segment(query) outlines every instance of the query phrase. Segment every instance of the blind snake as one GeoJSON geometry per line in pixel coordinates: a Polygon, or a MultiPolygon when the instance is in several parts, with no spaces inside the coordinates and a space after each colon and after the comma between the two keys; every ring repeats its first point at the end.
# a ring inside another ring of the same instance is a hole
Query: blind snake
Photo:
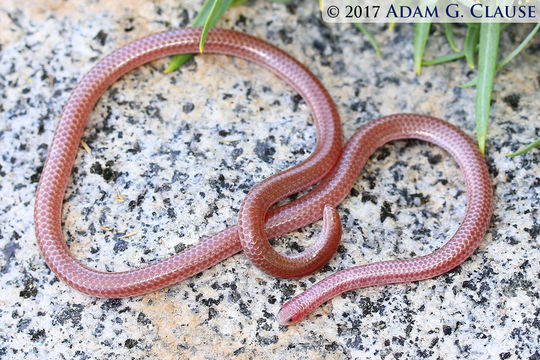
{"type": "Polygon", "coordinates": [[[442,147],[457,160],[466,180],[468,197],[465,217],[458,230],[445,245],[431,254],[411,259],[386,261],[354,267],[328,277],[286,303],[276,317],[281,325],[287,325],[299,321],[321,304],[343,292],[362,287],[427,279],[446,272],[462,263],[477,247],[488,228],[492,210],[492,192],[489,174],[484,159],[471,139],[457,128],[439,119],[419,114],[400,114],[383,117],[360,128],[342,149],[342,136],[340,120],[335,104],[322,84],[304,66],[281,50],[257,38],[230,30],[211,29],[206,40],[204,52],[233,55],[261,64],[283,79],[302,95],[311,108],[317,131],[317,145],[311,155],[304,161],[257,184],[246,197],[239,213],[238,225],[230,227],[171,257],[135,270],[114,273],[95,271],[74,258],[64,240],[61,227],[62,202],[87,118],[101,95],[115,80],[139,65],[167,55],[197,52],[201,28],[185,28],[151,35],[127,44],[99,62],[85,75],[73,91],[62,112],[38,186],[34,215],[37,241],[46,262],[58,277],[77,290],[94,296],[113,298],[135,296],[155,291],[194,275],[243,250],[252,263],[268,274],[283,278],[295,278],[314,272],[330,260],[337,248],[341,235],[341,225],[336,206],[347,196],[364,164],[377,148],[390,140],[412,138],[429,141],[442,147]],[[292,256],[281,255],[270,246],[268,239],[308,225],[323,217],[323,226],[319,239],[302,253],[292,256]],[[277,201],[315,184],[314,188],[304,196],[279,207],[272,207],[277,201]]]}

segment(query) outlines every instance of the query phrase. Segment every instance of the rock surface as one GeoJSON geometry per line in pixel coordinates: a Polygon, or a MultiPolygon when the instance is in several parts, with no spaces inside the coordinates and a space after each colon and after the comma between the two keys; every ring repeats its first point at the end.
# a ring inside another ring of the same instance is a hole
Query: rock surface
{"type": "MultiPolygon", "coordinates": [[[[339,206],[345,232],[339,252],[323,270],[300,280],[279,280],[259,272],[241,253],[166,290],[133,299],[103,300],[80,294],[58,280],[42,260],[35,239],[32,214],[36,186],[61,109],[78,80],[100,58],[129,41],[153,32],[189,25],[202,2],[148,1],[4,1],[0,7],[0,192],[0,320],[0,359],[62,358],[283,359],[395,359],[414,358],[445,359],[540,359],[539,257],[540,151],[513,159],[503,156],[539,136],[540,37],[498,74],[494,92],[487,158],[496,195],[493,222],[481,246],[464,264],[448,274],[423,282],[364,289],[348,293],[322,306],[306,320],[291,328],[279,327],[274,317],[283,303],[308,286],[334,272],[360,263],[426,254],[441,246],[457,228],[466,208],[465,184],[456,163],[441,149],[415,140],[389,143],[373,155],[348,198],[339,206]]],[[[113,85],[97,104],[83,136],[92,152],[79,151],[63,210],[64,235],[75,256],[93,268],[110,271],[128,270],[170,255],[235,222],[244,193],[259,181],[306,158],[314,146],[315,132],[306,103],[289,87],[267,71],[245,61],[224,56],[200,55],[172,75],[161,74],[170,59],[159,60],[133,71],[113,85]]],[[[350,25],[331,25],[321,22],[315,1],[289,5],[257,1],[228,11],[218,25],[256,35],[291,53],[317,75],[335,99],[342,117],[345,140],[361,125],[380,116],[398,112],[418,112],[444,118],[474,137],[474,89],[456,88],[476,75],[463,61],[424,69],[421,77],[414,74],[412,62],[412,25],[398,25],[391,33],[383,26],[370,26],[382,48],[383,58],[379,60],[363,35],[350,25]]],[[[314,239],[321,227],[318,223],[274,241],[279,250],[295,254],[314,239]]],[[[435,27],[425,55],[430,58],[449,52],[441,25],[435,27]]],[[[501,51],[506,54],[524,37],[527,26],[512,26],[503,36],[501,51]]]]}

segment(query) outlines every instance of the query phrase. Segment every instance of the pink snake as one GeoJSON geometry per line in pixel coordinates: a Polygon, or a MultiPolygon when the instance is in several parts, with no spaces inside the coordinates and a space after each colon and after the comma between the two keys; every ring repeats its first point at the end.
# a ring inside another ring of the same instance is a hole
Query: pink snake
{"type": "Polygon", "coordinates": [[[354,267],[332,275],[286,303],[276,317],[280,324],[287,325],[299,321],[321,304],[343,292],[363,287],[428,279],[446,272],[459,265],[474,252],[488,228],[492,210],[492,192],[489,174],[484,159],[471,139],[455,127],[441,120],[424,115],[402,114],[383,117],[364,126],[356,132],[343,149],[340,120],[334,103],[322,84],[302,65],[281,50],[259,39],[230,30],[213,29],[209,32],[205,45],[205,52],[237,56],[260,64],[277,74],[300,93],[312,109],[318,139],[315,150],[305,161],[256,185],[247,196],[240,211],[238,225],[226,229],[182,252],[153,264],[135,270],[115,273],[101,272],[87,267],[74,258],[63,239],[61,224],[62,202],[87,118],[101,95],[117,79],[137,66],[167,55],[197,52],[201,28],[187,28],[152,35],[130,43],[100,61],[77,85],[64,108],[40,179],[35,202],[35,222],[37,241],[46,262],[58,277],[77,290],[94,296],[112,298],[142,295],[166,287],[200,272],[243,250],[250,260],[264,272],[282,278],[299,277],[313,272],[328,262],[336,250],[341,236],[341,223],[335,207],[347,196],[364,164],[375,150],[388,141],[410,138],[422,139],[441,146],[457,160],[466,179],[468,199],[465,217],[456,233],[444,246],[431,254],[411,259],[386,261],[354,267]],[[270,245],[267,239],[287,233],[316,221],[322,217],[323,227],[319,239],[301,254],[288,257],[277,253],[270,245]],[[270,208],[275,202],[317,183],[315,187],[303,197],[279,207],[270,208]]]}

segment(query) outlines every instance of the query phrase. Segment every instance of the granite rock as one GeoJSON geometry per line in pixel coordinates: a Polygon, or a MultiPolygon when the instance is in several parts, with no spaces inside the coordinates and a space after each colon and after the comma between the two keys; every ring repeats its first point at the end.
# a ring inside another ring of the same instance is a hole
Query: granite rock
{"type": "MultiPolygon", "coordinates": [[[[37,183],[62,107],[78,80],[100,58],[129,41],[154,32],[189,25],[202,2],[146,1],[4,1],[0,7],[0,241],[0,359],[66,358],[277,359],[408,359],[540,359],[539,252],[540,151],[513,159],[503,156],[540,135],[538,93],[540,86],[539,37],[496,76],[487,157],[496,196],[492,225],[478,250],[459,268],[432,280],[352,291],[332,300],[295,327],[280,327],[274,318],[282,303],[332,272],[361,263],[426,254],[441,246],[456,230],[466,208],[465,185],[456,162],[441,149],[419,141],[397,141],[383,147],[372,156],[347,199],[339,207],[345,231],[338,254],[319,272],[298,280],[278,280],[259,271],[240,253],[186,281],[149,295],[127,299],[104,300],[80,294],[56,278],[41,257],[35,239],[32,212],[37,183]]],[[[316,137],[308,106],[290,87],[259,66],[227,56],[199,55],[174,74],[161,74],[170,59],[159,60],[134,70],[115,83],[99,101],[82,136],[92,152],[80,151],[66,195],[63,213],[63,231],[72,253],[87,265],[100,270],[125,271],[167,257],[236,222],[237,213],[246,192],[257,182],[306,158],[313,149],[316,137]]],[[[412,25],[399,25],[389,32],[383,24],[370,26],[382,48],[381,60],[354,26],[323,24],[314,1],[285,5],[259,0],[228,11],[218,25],[256,35],[291,53],[317,75],[335,99],[342,117],[345,140],[360,126],[382,115],[400,112],[418,112],[444,118],[474,137],[474,89],[457,88],[475,75],[463,61],[424,69],[420,77],[412,69],[412,25]]],[[[294,254],[313,241],[321,225],[317,223],[272,242],[281,251],[294,254]]],[[[444,38],[442,26],[434,26],[426,57],[451,51],[444,38]]],[[[504,33],[501,52],[508,53],[525,34],[526,26],[514,26],[504,33]]]]}

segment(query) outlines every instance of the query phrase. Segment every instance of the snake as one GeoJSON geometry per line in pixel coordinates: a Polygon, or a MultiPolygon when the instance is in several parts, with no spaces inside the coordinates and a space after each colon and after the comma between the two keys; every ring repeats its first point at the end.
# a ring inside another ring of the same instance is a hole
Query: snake
{"type": "Polygon", "coordinates": [[[102,94],[121,76],[144,63],[169,55],[198,52],[202,28],[182,28],[146,36],[127,44],[101,60],[84,76],[73,90],[60,116],[37,187],[34,209],[34,218],[37,244],[47,265],[61,280],[82,293],[103,298],[117,298],[138,296],[162,289],[194,275],[242,251],[263,272],[281,278],[297,278],[314,272],[330,260],[339,246],[342,230],[337,206],[347,197],[364,165],[377,148],[392,140],[415,138],[436,144],[452,155],[458,163],[466,181],[467,193],[467,207],[462,224],[446,244],[431,254],[410,259],[384,261],[355,267],[337,272],[287,302],[275,316],[280,325],[290,325],[301,320],[322,304],[341,293],[362,287],[423,280],[442,274],[458,266],[475,251],[488,229],[492,212],[492,189],[486,161],[472,140],[458,128],[440,119],[420,114],[398,114],[386,116],[362,126],[343,147],[341,121],[334,101],[319,80],[302,64],[282,50],[258,38],[231,30],[212,28],[207,35],[204,52],[240,57],[265,67],[292,86],[310,106],[317,135],[317,142],[313,151],[304,161],[256,184],[246,196],[240,208],[237,225],[231,226],[172,256],[143,267],[123,272],[104,272],[93,269],[76,259],[65,242],[62,230],[62,205],[87,119],[102,94]],[[288,256],[280,254],[271,247],[269,240],[322,219],[322,228],[318,239],[301,253],[288,256]],[[277,202],[310,187],[310,192],[281,206],[274,206],[277,202]]]}

